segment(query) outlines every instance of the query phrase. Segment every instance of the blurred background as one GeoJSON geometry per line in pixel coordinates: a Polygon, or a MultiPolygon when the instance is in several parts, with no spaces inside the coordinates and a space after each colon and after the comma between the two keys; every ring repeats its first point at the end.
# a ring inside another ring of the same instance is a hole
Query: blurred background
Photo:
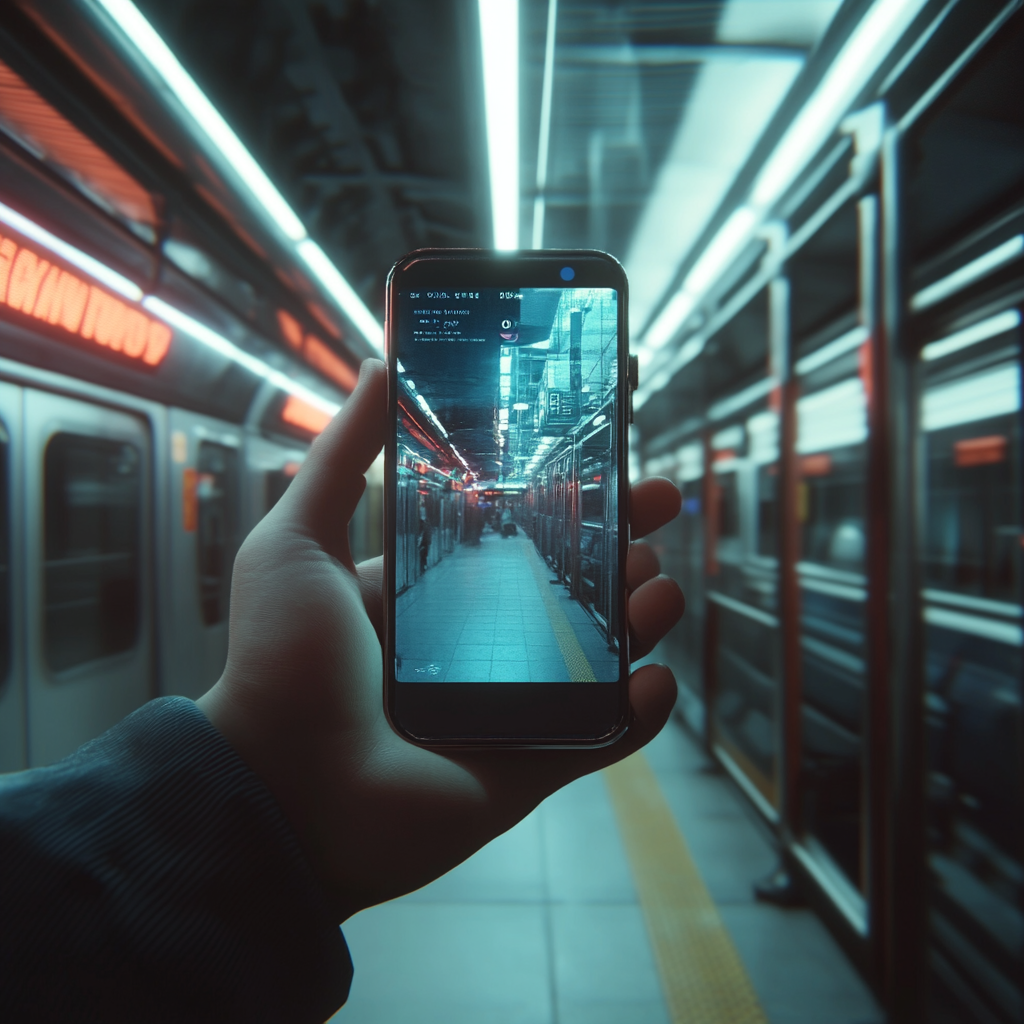
{"type": "MultiPolygon", "coordinates": [[[[286,490],[313,439],[353,389],[361,360],[382,353],[385,278],[394,260],[415,247],[600,248],[621,260],[629,277],[630,347],[640,360],[630,472],[667,475],[683,490],[683,513],[652,541],[687,595],[687,616],[655,654],[675,670],[680,694],[675,731],[651,762],[704,876],[747,843],[763,852],[735,870],[773,909],[793,903],[821,930],[745,948],[744,926],[725,920],[768,1019],[1012,1024],[1024,1020],[1024,721],[1022,715],[1021,303],[1024,291],[1024,18],[1019,0],[517,0],[9,0],[0,15],[0,770],[55,761],[153,695],[203,693],[223,667],[232,559],[246,533],[286,490]],[[716,778],[714,806],[747,829],[703,848],[682,779],[716,778]],[[775,957],[806,965],[784,995],[771,988],[775,957]],[[814,989],[829,971],[849,974],[851,989],[814,989]],[[827,941],[833,968],[813,959],[827,941]]],[[[621,884],[636,921],[559,931],[552,811],[503,847],[512,862],[540,858],[521,899],[539,909],[538,1003],[441,998],[366,989],[338,1020],[678,1020],[671,972],[653,931],[636,862],[621,884]],[[599,1017],[595,1001],[565,996],[564,959],[601,929],[641,958],[651,991],[599,1017]]],[[[382,473],[377,465],[351,531],[361,558],[381,552],[382,473]]],[[[501,902],[508,864],[438,905],[501,902]]],[[[398,941],[383,917],[353,927],[379,966],[398,941]]],[[[603,791],[578,790],[607,827],[590,849],[623,843],[603,791]]],[[[437,916],[414,926],[437,935],[437,916]]]]}

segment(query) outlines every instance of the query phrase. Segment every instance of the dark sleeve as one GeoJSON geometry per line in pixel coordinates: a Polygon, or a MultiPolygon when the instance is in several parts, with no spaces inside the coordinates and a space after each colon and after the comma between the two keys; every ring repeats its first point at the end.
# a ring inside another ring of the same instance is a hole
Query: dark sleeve
{"type": "Polygon", "coordinates": [[[0,1018],[13,1021],[192,1022],[323,1022],[346,1000],[353,970],[345,942],[288,824],[272,795],[192,702],[182,697],[155,700],[58,764],[0,778],[0,1018]]]}

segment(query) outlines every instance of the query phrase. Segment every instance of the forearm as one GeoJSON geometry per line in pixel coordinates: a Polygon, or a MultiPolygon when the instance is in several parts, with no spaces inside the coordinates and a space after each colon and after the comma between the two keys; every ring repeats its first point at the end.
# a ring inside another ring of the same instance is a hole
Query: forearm
{"type": "Polygon", "coordinates": [[[60,764],[8,777],[0,783],[0,1003],[6,1016],[21,1020],[192,1021],[323,1020],[345,1000],[352,973],[347,948],[285,819],[270,793],[190,701],[175,698],[153,702],[60,764]]]}

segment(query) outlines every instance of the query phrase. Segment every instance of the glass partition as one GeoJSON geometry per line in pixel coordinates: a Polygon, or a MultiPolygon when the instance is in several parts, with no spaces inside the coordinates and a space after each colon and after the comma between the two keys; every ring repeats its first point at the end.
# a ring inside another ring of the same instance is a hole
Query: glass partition
{"type": "Polygon", "coordinates": [[[58,671],[130,649],[136,642],[139,626],[141,479],[141,452],[132,444],[61,432],[50,439],[45,452],[44,560],[45,654],[49,667],[58,671]]]}

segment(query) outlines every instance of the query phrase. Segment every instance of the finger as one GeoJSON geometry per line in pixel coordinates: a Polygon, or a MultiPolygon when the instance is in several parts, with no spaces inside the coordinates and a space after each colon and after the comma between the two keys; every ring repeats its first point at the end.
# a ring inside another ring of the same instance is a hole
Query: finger
{"type": "Polygon", "coordinates": [[[364,474],[383,447],[386,430],[386,372],[382,361],[370,359],[363,363],[356,389],[311,448],[305,463],[286,493],[292,510],[298,516],[301,523],[327,551],[349,563],[347,525],[365,488],[364,474]]]}
{"type": "Polygon", "coordinates": [[[592,767],[591,771],[617,762],[642,748],[658,734],[667,722],[678,696],[678,690],[673,673],[666,665],[652,664],[637,669],[630,677],[629,695],[633,718],[625,736],[617,743],[593,752],[599,762],[592,767]]]}
{"type": "Polygon", "coordinates": [[[636,589],[659,574],[660,568],[658,557],[650,546],[642,542],[634,542],[630,544],[627,556],[626,571],[627,588],[631,591],[636,589]]]}
{"type": "Polygon", "coordinates": [[[651,651],[656,645],[680,619],[685,609],[685,598],[677,583],[668,576],[659,576],[644,583],[628,596],[628,616],[631,634],[630,659],[637,660],[651,651]]]}
{"type": "Polygon", "coordinates": [[[364,607],[381,643],[383,642],[383,558],[379,556],[359,563],[356,567],[357,575],[364,607]]]}
{"type": "Polygon", "coordinates": [[[659,477],[653,477],[640,481],[630,487],[630,534],[632,539],[643,537],[671,521],[679,512],[681,505],[681,493],[669,480],[659,477]]]}

